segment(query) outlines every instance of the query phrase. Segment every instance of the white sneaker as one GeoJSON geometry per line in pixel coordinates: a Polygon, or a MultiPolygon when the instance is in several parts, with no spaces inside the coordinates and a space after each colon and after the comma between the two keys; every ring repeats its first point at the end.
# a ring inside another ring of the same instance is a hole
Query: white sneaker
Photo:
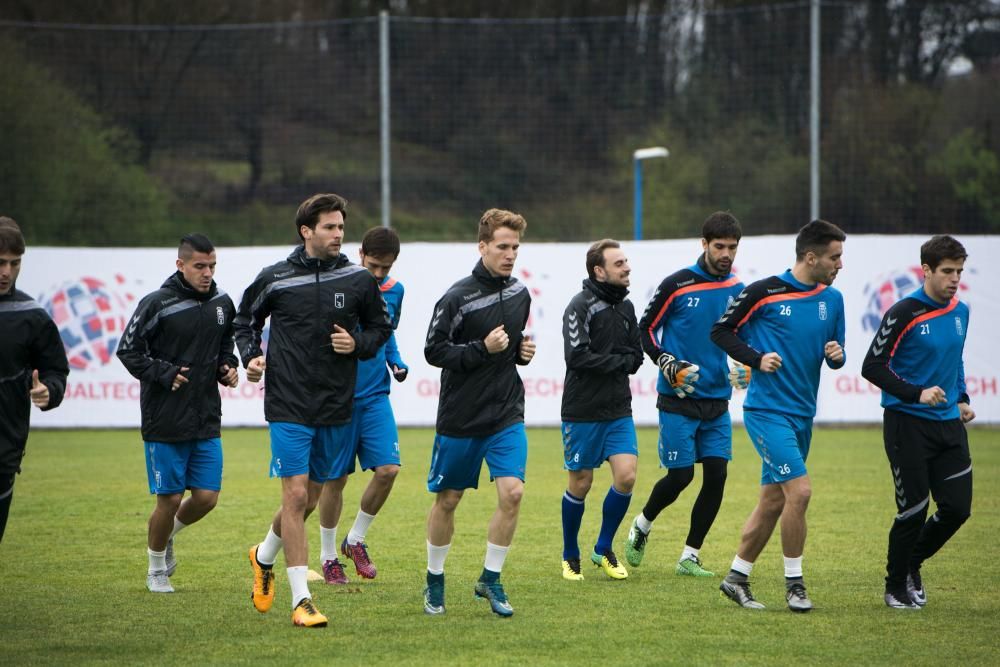
{"type": "Polygon", "coordinates": [[[175,592],[169,580],[166,570],[160,570],[147,573],[147,587],[149,591],[156,593],[171,593],[175,592]]]}

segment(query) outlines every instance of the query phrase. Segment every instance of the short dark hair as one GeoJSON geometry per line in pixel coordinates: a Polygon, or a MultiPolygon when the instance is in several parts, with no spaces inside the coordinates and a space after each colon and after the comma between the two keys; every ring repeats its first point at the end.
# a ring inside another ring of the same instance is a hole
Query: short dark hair
{"type": "Polygon", "coordinates": [[[178,257],[184,260],[190,259],[194,252],[198,252],[208,254],[214,252],[215,248],[211,241],[205,236],[199,233],[193,233],[183,236],[180,240],[178,250],[178,257]]]}
{"type": "Polygon", "coordinates": [[[361,247],[361,251],[365,256],[376,257],[391,255],[394,259],[398,257],[400,250],[400,242],[399,237],[395,230],[389,227],[379,226],[368,229],[362,238],[361,247]]]}
{"type": "Polygon", "coordinates": [[[314,230],[322,213],[340,211],[346,222],[348,202],[345,198],[336,194],[328,193],[314,195],[305,200],[298,208],[295,221],[297,234],[303,239],[300,229],[303,225],[314,230]]]}
{"type": "Polygon", "coordinates": [[[611,248],[621,248],[620,243],[612,239],[606,238],[592,244],[587,251],[586,260],[586,266],[588,274],[591,280],[595,280],[595,267],[604,265],[604,250],[611,248]]]}
{"type": "Polygon", "coordinates": [[[825,220],[817,219],[808,223],[799,230],[796,240],[796,259],[801,261],[809,251],[820,255],[832,241],[846,241],[846,235],[838,226],[825,220]]]}
{"type": "Polygon", "coordinates": [[[922,265],[927,265],[933,272],[944,259],[956,260],[963,260],[969,257],[964,247],[959,241],[948,235],[935,235],[921,246],[920,253],[920,260],[922,265]]]}
{"type": "Polygon", "coordinates": [[[0,253],[11,254],[19,256],[23,255],[25,251],[25,242],[19,226],[13,219],[4,216],[0,218],[0,253]]]}
{"type": "Polygon", "coordinates": [[[709,242],[715,239],[731,239],[740,240],[742,235],[741,225],[737,218],[727,211],[716,211],[707,217],[703,224],[702,231],[702,237],[705,241],[709,242]]]}

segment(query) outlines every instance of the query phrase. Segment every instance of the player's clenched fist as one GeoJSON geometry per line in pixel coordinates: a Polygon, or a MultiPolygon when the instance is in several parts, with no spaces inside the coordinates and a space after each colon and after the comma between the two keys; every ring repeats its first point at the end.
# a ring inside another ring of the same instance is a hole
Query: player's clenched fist
{"type": "Polygon", "coordinates": [[[247,379],[249,382],[256,383],[260,381],[266,369],[265,358],[261,355],[250,360],[246,367],[247,375],[247,379]]]}
{"type": "Polygon", "coordinates": [[[657,363],[665,379],[679,398],[684,398],[693,393],[695,384],[699,378],[699,366],[683,360],[679,360],[667,353],[662,353],[658,359],[657,363]]]}
{"type": "Polygon", "coordinates": [[[945,391],[940,386],[933,386],[922,390],[920,396],[919,403],[934,407],[941,403],[944,403],[947,399],[945,391]]]}
{"type": "Polygon", "coordinates": [[[355,350],[356,344],[354,337],[345,329],[339,325],[334,324],[334,333],[331,334],[331,341],[334,351],[339,354],[350,354],[355,350]]]}
{"type": "Polygon", "coordinates": [[[828,341],[824,347],[824,353],[826,358],[832,362],[838,363],[844,360],[844,352],[842,346],[836,341],[828,341]]]}
{"type": "Polygon", "coordinates": [[[522,339],[519,350],[519,355],[522,362],[527,363],[531,361],[536,351],[536,345],[530,335],[525,335],[522,339]]]}
{"type": "Polygon", "coordinates": [[[509,344],[509,337],[505,331],[502,324],[491,331],[484,340],[487,351],[491,354],[495,354],[506,350],[509,344]]]}
{"type": "Polygon", "coordinates": [[[233,388],[237,387],[238,383],[238,372],[236,368],[231,368],[228,364],[224,364],[219,367],[219,380],[220,384],[233,388]]]}
{"type": "Polygon", "coordinates": [[[782,359],[779,354],[775,352],[763,354],[761,359],[759,368],[761,371],[770,373],[776,371],[781,368],[782,363],[782,359]]]}

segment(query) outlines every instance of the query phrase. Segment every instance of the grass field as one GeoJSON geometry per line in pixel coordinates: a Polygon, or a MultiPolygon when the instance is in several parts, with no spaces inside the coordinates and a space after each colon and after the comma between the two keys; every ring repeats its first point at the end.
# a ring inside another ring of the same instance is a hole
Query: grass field
{"type": "MultiPolygon", "coordinates": [[[[400,435],[404,466],[389,502],[369,531],[370,552],[380,571],[376,581],[354,583],[348,593],[313,584],[317,606],[332,619],[327,629],[303,630],[290,625],[288,586],[280,557],[276,605],[268,615],[258,614],[250,605],[247,548],[262,538],[279,496],[279,483],[266,477],[268,446],[264,430],[231,430],[224,434],[226,458],[223,494],[216,511],[178,536],[174,595],[155,595],[145,591],[145,531],[152,500],[147,494],[142,450],[137,431],[43,431],[32,434],[0,555],[0,663],[5,664],[555,664],[948,664],[996,664],[1000,617],[997,530],[1000,520],[1000,433],[978,428],[971,432],[976,491],[971,520],[923,570],[930,603],[920,612],[889,611],[881,600],[887,532],[894,511],[892,488],[878,429],[816,429],[809,465],[814,489],[805,562],[806,582],[817,609],[806,615],[791,614],[784,606],[780,547],[775,536],[754,569],[755,593],[770,608],[761,612],[745,611],[719,596],[716,580],[694,580],[673,575],[699,479],[657,521],[644,563],[623,582],[612,582],[590,566],[582,583],[561,580],[560,497],[565,487],[558,430],[530,430],[528,480],[519,529],[502,577],[517,614],[510,620],[492,616],[485,602],[473,599],[472,586],[482,567],[487,519],[495,503],[495,492],[485,477],[458,509],[456,534],[447,564],[447,615],[433,618],[423,615],[421,593],[425,563],[424,523],[432,497],[424,490],[431,432],[405,429],[400,435]]],[[[734,434],[735,454],[722,511],[701,553],[706,567],[724,574],[737,546],[740,527],[756,500],[760,463],[741,430],[734,434]]],[[[640,470],[630,517],[639,510],[659,474],[654,430],[640,432],[640,470]]],[[[597,476],[580,536],[583,549],[595,538],[609,474],[606,466],[597,476]]],[[[350,527],[367,472],[348,484],[341,535],[350,527]]],[[[317,519],[308,521],[314,569],[318,555],[317,519]]],[[[622,526],[615,547],[621,554],[622,526]]]]}

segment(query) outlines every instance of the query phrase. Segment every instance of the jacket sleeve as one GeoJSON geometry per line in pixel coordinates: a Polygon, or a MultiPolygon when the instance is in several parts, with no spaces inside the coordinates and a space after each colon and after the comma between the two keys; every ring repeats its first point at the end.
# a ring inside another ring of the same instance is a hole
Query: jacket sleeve
{"type": "Polygon", "coordinates": [[[904,336],[908,325],[912,318],[898,304],[888,310],[884,316],[869,348],[862,366],[862,376],[876,386],[906,403],[919,403],[922,387],[909,383],[894,372],[889,365],[894,352],[904,336]]]}
{"type": "Polygon", "coordinates": [[[355,331],[353,335],[355,339],[355,349],[353,355],[362,360],[373,358],[381,347],[392,336],[393,328],[388,311],[377,282],[369,273],[366,272],[361,281],[361,308],[359,315],[360,331],[355,331]]]}
{"type": "Polygon", "coordinates": [[[154,383],[169,389],[180,369],[178,365],[152,357],[148,340],[156,330],[154,306],[156,300],[148,296],[141,301],[125,329],[116,354],[130,374],[142,382],[154,383]]]}
{"type": "Polygon", "coordinates": [[[597,353],[590,348],[591,339],[588,331],[587,312],[584,301],[574,298],[564,311],[563,323],[564,355],[567,369],[605,373],[630,372],[635,358],[629,353],[597,353]]]}
{"type": "Polygon", "coordinates": [[[264,355],[261,347],[264,324],[270,313],[270,307],[264,294],[267,285],[262,272],[244,292],[234,323],[234,334],[238,353],[245,368],[251,359],[264,355]]]}
{"type": "Polygon", "coordinates": [[[667,311],[672,300],[674,289],[670,286],[676,283],[668,278],[661,282],[643,314],[638,324],[640,336],[641,348],[653,362],[657,363],[660,356],[665,353],[676,356],[661,347],[657,337],[657,332],[664,326],[667,316],[667,311]]]}
{"type": "Polygon", "coordinates": [[[489,355],[483,340],[473,340],[466,343],[460,343],[453,341],[451,327],[454,319],[458,314],[457,302],[447,294],[435,304],[424,348],[425,359],[431,366],[462,372],[471,371],[489,362],[489,355]]]}
{"type": "Polygon", "coordinates": [[[641,345],[641,331],[636,320],[633,303],[627,301],[630,327],[628,337],[628,345],[632,358],[632,364],[629,370],[629,374],[635,374],[642,365],[644,360],[643,353],[643,349],[641,345]]]}
{"type": "Polygon", "coordinates": [[[239,360],[233,352],[234,344],[235,330],[234,323],[236,311],[235,306],[232,301],[227,299],[227,313],[228,319],[225,330],[221,339],[218,357],[216,365],[217,379],[221,381],[222,375],[218,369],[225,365],[231,368],[239,368],[239,360]]]}
{"type": "Polygon", "coordinates": [[[737,331],[746,321],[750,319],[753,307],[766,293],[766,288],[754,289],[758,282],[741,292],[713,327],[710,334],[712,342],[724,350],[732,359],[754,368],[759,368],[763,354],[748,344],[737,335],[737,331]]]}
{"type": "Polygon", "coordinates": [[[394,366],[398,368],[408,370],[408,365],[402,360],[394,333],[392,333],[387,341],[385,349],[386,360],[390,368],[394,366]]]}
{"type": "Polygon", "coordinates": [[[64,398],[69,368],[64,346],[57,328],[53,321],[46,316],[42,328],[32,342],[31,357],[32,370],[39,370],[39,380],[49,389],[49,404],[42,410],[50,410],[59,406],[64,398]]]}

